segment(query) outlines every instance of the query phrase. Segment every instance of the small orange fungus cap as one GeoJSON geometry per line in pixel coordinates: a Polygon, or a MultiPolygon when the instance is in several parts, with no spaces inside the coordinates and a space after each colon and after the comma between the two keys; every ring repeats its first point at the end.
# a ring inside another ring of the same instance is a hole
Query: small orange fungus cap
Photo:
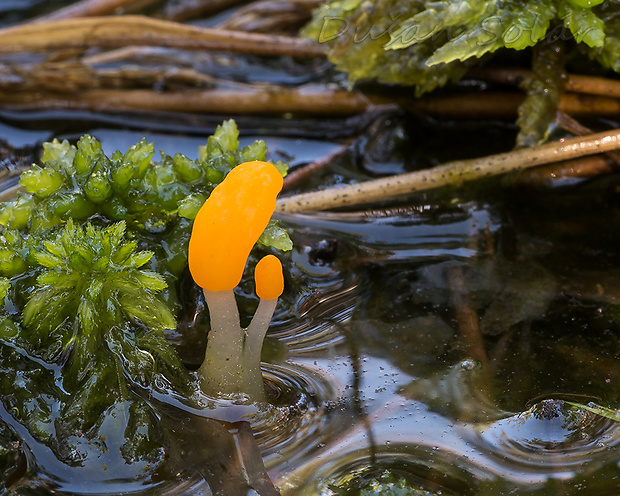
{"type": "Polygon", "coordinates": [[[195,219],[190,240],[188,258],[191,275],[198,285],[209,291],[220,291],[232,289],[239,284],[250,252],[267,225],[275,209],[276,197],[282,188],[283,180],[281,175],[274,165],[259,161],[244,163],[234,168],[214,190],[199,211],[195,219]]]}
{"type": "Polygon", "coordinates": [[[272,255],[265,255],[257,264],[255,268],[255,276],[256,292],[260,299],[272,300],[277,298],[283,293],[284,283],[282,265],[279,259],[272,255]]]}

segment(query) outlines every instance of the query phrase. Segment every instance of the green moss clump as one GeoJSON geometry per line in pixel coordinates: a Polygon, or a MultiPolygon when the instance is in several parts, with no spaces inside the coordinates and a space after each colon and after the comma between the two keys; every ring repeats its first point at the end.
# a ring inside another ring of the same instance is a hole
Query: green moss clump
{"type": "MultiPolygon", "coordinates": [[[[262,140],[240,149],[236,124],[232,120],[224,122],[200,149],[196,161],[179,154],[154,160],[154,146],[143,140],[125,151],[106,156],[99,141],[88,135],[82,137],[74,147],[68,141],[45,143],[41,163],[22,173],[20,184],[27,190],[14,200],[0,204],[0,299],[4,304],[0,310],[0,386],[14,421],[24,424],[33,436],[53,448],[57,456],[68,464],[83,463],[85,458],[107,457],[105,436],[117,435],[121,454],[142,478],[164,460],[156,414],[138,392],[164,386],[191,397],[193,388],[189,375],[165,336],[166,330],[174,329],[180,304],[175,296],[177,283],[187,269],[187,250],[194,217],[215,186],[239,163],[265,159],[267,148],[262,140]]],[[[291,249],[288,233],[273,221],[260,239],[263,244],[282,249],[291,249]]],[[[287,167],[279,163],[283,175],[287,167]]]]}
{"type": "MultiPolygon", "coordinates": [[[[303,34],[327,46],[330,61],[348,74],[350,84],[366,79],[415,87],[416,97],[458,80],[466,73],[467,69],[498,50],[521,50],[541,44],[552,44],[571,36],[589,56],[607,67],[620,73],[620,11],[617,2],[598,0],[498,0],[380,0],[376,2],[357,0],[328,0],[316,12],[303,34]]],[[[550,115],[550,104],[557,108],[557,88],[553,87],[557,78],[541,90],[540,74],[535,74],[525,87],[529,97],[519,114],[524,115],[534,109],[543,120],[550,115]],[[544,92],[555,94],[550,99],[544,92]]],[[[522,117],[518,124],[526,124],[524,135],[519,137],[518,144],[534,144],[544,139],[549,121],[544,121],[534,136],[531,120],[522,117]]]]}

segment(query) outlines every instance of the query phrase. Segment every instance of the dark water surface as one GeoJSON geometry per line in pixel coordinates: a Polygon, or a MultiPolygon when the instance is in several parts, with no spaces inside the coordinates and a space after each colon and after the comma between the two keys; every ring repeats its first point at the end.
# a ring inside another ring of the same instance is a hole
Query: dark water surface
{"type": "MultiPolygon", "coordinates": [[[[16,412],[37,415],[37,403],[16,405],[0,391],[0,435],[12,443],[0,453],[1,495],[63,494],[269,495],[262,468],[284,496],[391,495],[614,495],[620,492],[620,425],[615,409],[620,407],[620,288],[618,179],[612,176],[585,183],[523,186],[515,176],[465,188],[434,192],[353,211],[280,216],[295,243],[293,251],[283,256],[286,285],[265,344],[264,378],[272,401],[267,410],[230,401],[192,408],[165,385],[148,392],[148,403],[157,414],[162,439],[162,469],[153,474],[145,460],[127,464],[123,455],[123,404],[111,408],[99,434],[107,439],[105,456],[85,438],[74,457],[82,461],[69,466],[52,450],[21,424],[16,412]]],[[[293,190],[319,188],[432,166],[448,160],[485,155],[512,148],[516,129],[500,122],[438,122],[389,110],[362,117],[313,119],[294,116],[238,117],[242,145],[262,137],[270,147],[270,159],[288,161],[294,169],[332,153],[348,138],[350,147],[327,168],[293,190]]],[[[38,161],[41,142],[54,138],[74,140],[86,132],[101,140],[106,153],[125,148],[145,137],[159,149],[192,157],[225,116],[109,114],[45,111],[26,113],[0,110],[0,165],[38,161]]],[[[261,77],[284,84],[310,80],[325,69],[322,64],[307,71],[273,69],[250,58],[240,65],[214,65],[215,75],[248,81],[261,77]]],[[[32,1],[0,3],[0,24],[6,25],[69,3],[32,1]]],[[[206,338],[191,334],[170,336],[189,364],[200,360],[188,353],[206,338]]],[[[60,371],[41,363],[42,376],[18,375],[25,389],[36,380],[49,380],[49,397],[57,393],[53,379],[60,371]]],[[[241,286],[242,319],[247,319],[257,301],[241,286]]],[[[17,368],[31,358],[19,350],[5,351],[17,368]]]]}
{"type": "MultiPolygon", "coordinates": [[[[208,475],[219,460],[204,443],[225,435],[247,444],[247,432],[238,431],[235,421],[249,421],[261,455],[248,448],[244,471],[260,473],[260,455],[270,477],[284,495],[380,494],[358,491],[381,486],[384,494],[615,494],[620,487],[620,425],[609,412],[587,410],[589,404],[617,408],[620,392],[617,235],[612,226],[618,208],[613,202],[614,179],[604,179],[577,187],[539,190],[488,184],[478,191],[435,193],[409,199],[387,209],[280,216],[296,246],[283,258],[287,285],[268,336],[269,359],[263,371],[274,404],[268,413],[249,406],[222,405],[212,410],[193,411],[165,391],[154,394],[164,432],[174,426],[176,442],[165,447],[172,462],[184,468],[159,480],[140,478],[140,465],[127,466],[120,455],[121,440],[109,440],[106,459],[69,468],[14,419],[6,402],[0,414],[20,445],[25,467],[6,477],[8,494],[152,494],[212,494],[208,475]],[[389,493],[397,485],[387,480],[398,480],[406,492],[389,493]]],[[[169,153],[177,151],[193,156],[202,136],[95,125],[74,123],[72,132],[38,130],[6,118],[0,126],[6,143],[36,157],[40,141],[55,136],[73,138],[86,131],[101,139],[107,152],[128,146],[144,135],[169,153]]],[[[294,168],[331,152],[338,144],[325,139],[283,136],[264,136],[274,157],[287,156],[294,168]]],[[[367,133],[313,184],[331,184],[373,176],[363,169],[369,142],[391,138],[367,133]]],[[[397,121],[439,143],[444,135],[461,136],[470,145],[478,130],[465,123],[440,125],[409,118],[397,121]]],[[[386,167],[408,169],[429,163],[428,143],[420,153],[413,139],[407,150],[390,147],[386,167]]],[[[109,411],[111,420],[123,412],[109,411]]],[[[505,140],[514,132],[506,126],[505,140]]]]}

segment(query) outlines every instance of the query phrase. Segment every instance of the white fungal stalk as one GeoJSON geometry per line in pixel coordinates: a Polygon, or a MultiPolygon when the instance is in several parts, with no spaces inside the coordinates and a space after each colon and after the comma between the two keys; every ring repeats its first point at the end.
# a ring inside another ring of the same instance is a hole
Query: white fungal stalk
{"type": "Polygon", "coordinates": [[[265,162],[249,162],[235,167],[213,191],[198,213],[194,223],[189,248],[189,267],[194,280],[203,288],[210,315],[211,326],[204,360],[199,370],[202,388],[209,395],[227,395],[244,394],[254,401],[265,401],[266,397],[260,366],[262,344],[283,287],[282,265],[276,257],[269,255],[260,260],[255,269],[256,290],[260,300],[259,306],[248,329],[241,328],[238,309],[233,290],[240,282],[250,251],[266,227],[275,208],[276,197],[282,187],[282,177],[274,166],[265,162]]]}

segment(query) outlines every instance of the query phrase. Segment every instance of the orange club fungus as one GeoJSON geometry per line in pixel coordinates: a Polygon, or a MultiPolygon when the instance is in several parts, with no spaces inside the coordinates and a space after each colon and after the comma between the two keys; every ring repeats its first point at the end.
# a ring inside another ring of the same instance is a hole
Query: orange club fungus
{"type": "Polygon", "coordinates": [[[260,303],[250,325],[245,329],[241,328],[238,309],[233,290],[239,284],[250,252],[267,225],[275,209],[276,199],[284,181],[276,167],[266,162],[254,161],[236,166],[213,191],[196,216],[189,245],[189,269],[194,280],[203,290],[209,310],[211,327],[204,360],[199,370],[204,392],[213,395],[217,394],[232,395],[242,393],[254,401],[266,401],[260,363],[262,344],[279,297],[283,290],[282,266],[279,260],[271,254],[259,261],[255,269],[255,281],[260,303]]]}

